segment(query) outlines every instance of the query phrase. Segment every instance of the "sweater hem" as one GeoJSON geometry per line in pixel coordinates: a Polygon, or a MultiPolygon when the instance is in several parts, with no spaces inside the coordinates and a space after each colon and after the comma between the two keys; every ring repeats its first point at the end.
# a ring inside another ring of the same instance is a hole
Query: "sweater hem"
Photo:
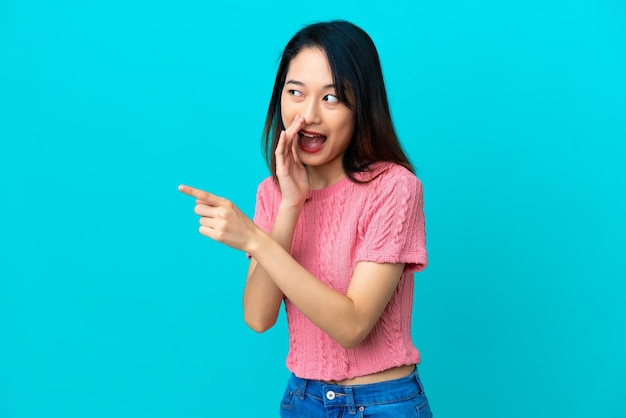
{"type": "Polygon", "coordinates": [[[348,371],[341,371],[342,374],[337,374],[338,370],[308,370],[296,367],[287,363],[288,370],[300,378],[313,380],[332,381],[339,381],[368,375],[384,371],[392,368],[410,365],[420,365],[420,358],[419,353],[415,356],[411,356],[404,361],[392,361],[387,363],[383,363],[375,367],[352,368],[348,371]]]}
{"type": "Polygon", "coordinates": [[[396,254],[398,253],[377,253],[373,252],[371,253],[367,253],[361,254],[355,259],[355,263],[362,262],[387,263],[406,263],[405,271],[419,272],[425,269],[427,265],[427,252],[415,252],[396,254]]]}

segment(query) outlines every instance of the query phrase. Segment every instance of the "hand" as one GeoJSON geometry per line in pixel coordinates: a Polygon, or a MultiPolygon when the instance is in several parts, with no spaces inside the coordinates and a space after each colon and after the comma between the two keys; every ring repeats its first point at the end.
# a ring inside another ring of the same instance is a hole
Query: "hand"
{"type": "Polygon", "coordinates": [[[297,115],[290,126],[285,130],[281,132],[275,152],[276,162],[276,173],[281,191],[282,197],[282,202],[294,206],[301,206],[308,196],[310,189],[308,175],[305,167],[299,159],[296,150],[299,131],[302,127],[304,120],[303,116],[297,115]]]}
{"type": "Polygon", "coordinates": [[[178,190],[185,194],[197,198],[194,212],[200,216],[200,225],[199,232],[207,237],[236,249],[249,252],[253,245],[253,240],[257,232],[262,230],[255,225],[253,221],[240,211],[233,203],[226,199],[192,187],[184,185],[179,185],[178,190]]]}

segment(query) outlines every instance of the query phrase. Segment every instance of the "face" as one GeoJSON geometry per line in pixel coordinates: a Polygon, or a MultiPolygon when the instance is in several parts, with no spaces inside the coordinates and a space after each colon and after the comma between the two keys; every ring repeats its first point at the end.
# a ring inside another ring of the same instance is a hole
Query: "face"
{"type": "MultiPolygon", "coordinates": [[[[299,135],[297,150],[298,157],[307,167],[310,176],[321,176],[327,179],[331,179],[344,176],[342,165],[342,157],[348,146],[353,135],[355,123],[354,112],[338,99],[331,72],[325,53],[317,48],[303,48],[290,62],[281,98],[281,116],[285,126],[289,126],[297,115],[301,115],[305,120],[299,135]]],[[[354,100],[348,92],[348,100],[354,100]]]]}

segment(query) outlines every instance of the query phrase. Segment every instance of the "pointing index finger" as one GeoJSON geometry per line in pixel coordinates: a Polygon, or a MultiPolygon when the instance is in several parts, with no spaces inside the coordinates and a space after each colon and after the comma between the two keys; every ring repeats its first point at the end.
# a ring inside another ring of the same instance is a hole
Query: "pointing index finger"
{"type": "Polygon", "coordinates": [[[205,191],[185,185],[179,185],[178,188],[179,191],[185,194],[210,204],[215,204],[219,203],[219,197],[211,194],[205,191]]]}

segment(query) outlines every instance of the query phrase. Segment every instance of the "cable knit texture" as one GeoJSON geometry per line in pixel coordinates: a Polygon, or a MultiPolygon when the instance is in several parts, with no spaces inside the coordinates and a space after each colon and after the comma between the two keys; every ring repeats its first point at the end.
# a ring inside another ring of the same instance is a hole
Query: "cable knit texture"
{"type": "MultiPolygon", "coordinates": [[[[321,281],[342,294],[346,294],[356,265],[361,261],[384,263],[406,263],[401,279],[388,304],[368,336],[353,349],[345,349],[308,319],[286,297],[285,302],[290,338],[290,345],[286,363],[289,370],[302,378],[321,380],[342,380],[378,372],[394,367],[419,363],[420,356],[411,339],[411,320],[413,296],[413,273],[425,268],[427,259],[421,182],[408,170],[396,164],[378,162],[369,173],[359,173],[360,179],[374,178],[371,182],[359,185],[346,178],[324,189],[311,191],[301,213],[296,227],[291,254],[301,265],[321,281]]],[[[281,198],[279,188],[269,176],[258,187],[254,222],[269,233],[272,228],[281,198]]]]}

